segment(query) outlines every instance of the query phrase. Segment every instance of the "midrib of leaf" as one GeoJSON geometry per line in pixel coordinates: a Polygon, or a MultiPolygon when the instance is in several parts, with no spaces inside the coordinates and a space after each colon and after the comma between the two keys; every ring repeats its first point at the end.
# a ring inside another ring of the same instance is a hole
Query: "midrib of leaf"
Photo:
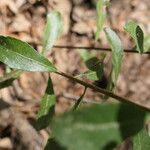
{"type": "Polygon", "coordinates": [[[86,124],[82,122],[80,123],[76,123],[72,126],[75,127],[77,129],[89,130],[93,131],[94,129],[97,130],[106,130],[112,128],[116,128],[116,129],[122,126],[126,125],[130,125],[135,123],[138,122],[138,119],[133,119],[125,122],[123,121],[118,122],[120,121],[118,121],[114,122],[116,121],[101,123],[96,124],[98,125],[87,123],[86,124]]]}
{"type": "Polygon", "coordinates": [[[140,141],[141,137],[140,139],[140,134],[138,134],[138,139],[139,143],[140,147],[139,145],[140,149],[138,150],[142,150],[141,139],[140,141]]]}
{"type": "Polygon", "coordinates": [[[31,62],[36,62],[36,63],[44,66],[47,67],[47,66],[51,68],[51,67],[42,63],[41,63],[38,61],[29,57],[23,56],[25,55],[21,55],[21,54],[14,51],[11,51],[15,53],[16,53],[24,58],[28,58],[26,59],[33,61],[31,62]]]}
{"type": "Polygon", "coordinates": [[[82,74],[85,75],[91,75],[95,74],[96,71],[90,71],[92,72],[87,73],[89,72],[82,74]]]}
{"type": "Polygon", "coordinates": [[[84,124],[80,123],[76,123],[72,126],[76,129],[86,130],[90,131],[103,130],[114,129],[114,128],[118,129],[119,127],[119,123],[111,122],[107,123],[101,123],[96,125],[94,124],[88,124],[90,123],[84,124]]]}
{"type": "Polygon", "coordinates": [[[89,72],[82,73],[74,77],[76,77],[77,78],[88,75],[92,75],[96,73],[96,71],[93,71],[89,70],[89,72]]]}
{"type": "MultiPolygon", "coordinates": [[[[47,114],[47,108],[49,108],[49,103],[51,102],[51,105],[56,103],[53,101],[50,101],[47,100],[45,104],[45,108],[44,106],[45,109],[42,110],[44,110],[43,113],[46,114],[47,114]]],[[[52,97],[52,95],[48,96],[50,95],[46,95],[46,99],[50,99],[50,98],[53,100],[53,98],[51,98],[52,97]]]]}
{"type": "MultiPolygon", "coordinates": [[[[13,53],[14,53],[21,56],[22,57],[32,61],[33,62],[34,62],[47,68],[48,66],[49,70],[51,67],[54,71],[54,68],[56,72],[56,68],[50,66],[45,64],[46,63],[41,63],[38,61],[29,57],[27,57],[17,52],[10,49],[10,50],[6,48],[4,48],[5,50],[10,51],[13,53]]],[[[37,52],[37,54],[38,54],[38,53],[37,52]]],[[[50,63],[50,62],[49,61],[49,63],[50,63]]]]}

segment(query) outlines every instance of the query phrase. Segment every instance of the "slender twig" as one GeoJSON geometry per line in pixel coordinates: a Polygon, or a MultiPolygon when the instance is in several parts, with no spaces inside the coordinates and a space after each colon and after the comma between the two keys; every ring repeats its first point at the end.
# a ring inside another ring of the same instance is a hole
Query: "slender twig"
{"type": "MultiPolygon", "coordinates": [[[[81,49],[82,50],[83,49],[88,50],[92,50],[105,51],[110,52],[111,50],[111,48],[96,47],[92,47],[80,46],[75,46],[61,45],[54,45],[53,48],[64,49],[62,48],[71,49],[81,49]]],[[[124,52],[129,53],[140,53],[134,49],[124,49],[124,52]]],[[[149,51],[145,53],[142,54],[150,54],[150,51],[149,51]]]]}
{"type": "MultiPolygon", "coordinates": [[[[67,93],[63,93],[62,96],[65,98],[76,102],[80,97],[79,96],[75,96],[67,93]]],[[[86,98],[83,98],[82,101],[82,103],[86,103],[95,104],[99,104],[102,102],[98,101],[94,101],[86,98]]]]}
{"type": "MultiPolygon", "coordinates": [[[[88,50],[94,50],[107,52],[111,52],[111,48],[101,47],[86,46],[77,46],[63,45],[54,45],[53,48],[58,49],[73,49],[88,50]]],[[[124,52],[129,53],[139,53],[136,49],[132,49],[124,48],[124,52]]],[[[33,42],[34,41],[30,42],[30,44],[43,45],[41,43],[33,42]]],[[[150,49],[148,50],[146,50],[148,51],[141,54],[150,54],[150,49]]]]}
{"type": "Polygon", "coordinates": [[[89,83],[83,81],[76,78],[74,78],[74,77],[62,72],[54,72],[57,74],[65,77],[71,80],[84,86],[85,87],[92,89],[100,93],[108,96],[118,100],[122,102],[127,102],[138,106],[148,111],[150,111],[150,108],[149,108],[134,101],[129,100],[125,98],[119,96],[113,93],[99,87],[89,83]]]}
{"type": "Polygon", "coordinates": [[[73,108],[73,111],[75,111],[79,106],[86,92],[87,87],[85,86],[83,93],[79,98],[75,104],[73,108]]]}

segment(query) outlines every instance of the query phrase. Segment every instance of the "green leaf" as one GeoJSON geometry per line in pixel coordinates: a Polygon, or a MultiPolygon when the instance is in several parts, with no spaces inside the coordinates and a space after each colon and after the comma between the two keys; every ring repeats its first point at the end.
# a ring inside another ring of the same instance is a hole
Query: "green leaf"
{"type": "Polygon", "coordinates": [[[133,38],[137,48],[137,50],[139,53],[143,53],[144,49],[143,46],[144,38],[144,34],[142,30],[139,25],[137,25],[134,21],[130,21],[127,23],[126,24],[124,27],[124,30],[129,33],[132,38],[133,38]]]}
{"type": "Polygon", "coordinates": [[[49,124],[54,114],[55,110],[54,110],[56,99],[53,88],[53,86],[51,78],[49,77],[48,83],[45,94],[42,99],[41,102],[40,109],[38,113],[37,125],[39,130],[47,127],[49,124]]]}
{"type": "Polygon", "coordinates": [[[107,148],[112,149],[124,139],[137,133],[143,126],[144,119],[145,115],[145,111],[138,107],[132,104],[132,105],[127,103],[121,104],[116,104],[104,103],[100,105],[94,105],[87,108],[78,109],[77,111],[70,112],[66,113],[61,116],[58,116],[54,118],[51,125],[52,129],[52,133],[55,138],[57,142],[66,147],[69,149],[78,150],[82,149],[91,150],[100,150],[109,149],[107,148]]]}
{"type": "Polygon", "coordinates": [[[62,33],[63,23],[61,15],[58,11],[53,11],[47,15],[47,23],[44,30],[44,35],[43,48],[44,46],[43,50],[46,51],[47,51],[52,48],[52,47],[54,43],[60,35],[62,33]]]}
{"type": "Polygon", "coordinates": [[[89,70],[84,73],[81,74],[76,77],[84,77],[84,76],[89,79],[94,81],[99,80],[102,78],[103,74],[103,61],[105,57],[106,56],[102,56],[101,60],[96,57],[92,55],[88,52],[85,50],[81,50],[83,51],[79,51],[79,53],[82,58],[83,59],[86,66],[89,70]]]}
{"type": "Polygon", "coordinates": [[[150,51],[150,34],[148,35],[144,38],[144,52],[146,52],[150,51]]]}
{"type": "Polygon", "coordinates": [[[150,148],[150,137],[147,132],[145,128],[143,129],[133,137],[133,150],[149,150],[150,148]]]}
{"type": "Polygon", "coordinates": [[[111,87],[110,90],[113,88],[113,84],[114,86],[118,78],[119,74],[121,70],[121,66],[123,57],[123,47],[120,39],[114,31],[109,28],[105,28],[105,33],[110,46],[112,50],[112,69],[111,73],[110,82],[112,85],[109,87],[111,87]]]}
{"type": "Polygon", "coordinates": [[[0,61],[7,65],[11,68],[19,69],[27,71],[38,71],[43,72],[47,71],[54,72],[56,71],[56,69],[51,62],[50,62],[45,58],[42,56],[35,50],[29,45],[27,43],[23,42],[20,40],[10,37],[8,37],[0,36],[0,61]]]}
{"type": "Polygon", "coordinates": [[[105,1],[106,0],[98,0],[96,5],[97,15],[97,20],[96,18],[97,26],[97,30],[95,35],[95,39],[98,40],[100,32],[102,31],[106,18],[106,13],[105,8],[104,8],[106,4],[105,1]]]}
{"type": "Polygon", "coordinates": [[[95,71],[88,70],[88,71],[80,74],[74,77],[78,78],[81,77],[85,77],[90,80],[96,81],[101,79],[102,75],[100,74],[104,74],[103,73],[101,69],[97,75],[97,72],[95,71]],[[98,76],[98,74],[99,74],[99,75],[98,76]]]}
{"type": "Polygon", "coordinates": [[[14,80],[20,76],[23,71],[19,70],[13,70],[15,71],[11,71],[11,72],[6,74],[2,77],[0,77],[0,89],[8,86],[11,85],[14,80]]]}

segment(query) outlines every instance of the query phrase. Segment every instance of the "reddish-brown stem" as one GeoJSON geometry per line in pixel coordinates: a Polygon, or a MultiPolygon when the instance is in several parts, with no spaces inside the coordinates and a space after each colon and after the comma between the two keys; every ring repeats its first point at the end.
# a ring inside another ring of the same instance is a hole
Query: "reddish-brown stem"
{"type": "Polygon", "coordinates": [[[138,106],[148,111],[150,111],[150,108],[149,108],[134,101],[129,100],[125,98],[119,96],[111,92],[101,88],[92,84],[85,82],[74,77],[62,72],[54,72],[57,74],[67,78],[71,80],[84,86],[85,87],[89,88],[95,91],[108,96],[120,101],[121,102],[126,102],[137,105],[138,106]]]}

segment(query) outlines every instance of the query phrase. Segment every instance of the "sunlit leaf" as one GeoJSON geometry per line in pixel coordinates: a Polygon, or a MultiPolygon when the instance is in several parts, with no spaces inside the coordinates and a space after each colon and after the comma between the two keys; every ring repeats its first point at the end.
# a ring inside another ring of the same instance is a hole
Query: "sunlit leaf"
{"type": "Polygon", "coordinates": [[[143,46],[144,38],[144,34],[140,26],[138,25],[133,21],[129,21],[124,27],[125,31],[129,33],[132,38],[133,38],[137,48],[137,50],[139,53],[143,53],[144,49],[143,46]]]}
{"type": "Polygon", "coordinates": [[[148,133],[145,128],[143,129],[133,137],[133,150],[149,150],[150,148],[150,135],[149,137],[148,133]]]}
{"type": "Polygon", "coordinates": [[[42,56],[35,50],[29,45],[26,43],[22,41],[15,38],[9,37],[0,36],[0,61],[7,65],[11,68],[19,69],[27,71],[39,71],[43,72],[48,71],[55,72],[56,70],[56,69],[51,62],[47,61],[49,60],[47,59],[42,56]]]}
{"type": "Polygon", "coordinates": [[[97,30],[95,35],[95,39],[98,40],[100,33],[102,30],[106,19],[106,15],[105,4],[106,6],[105,0],[98,0],[96,5],[97,17],[96,21],[97,23],[97,30]]]}
{"type": "Polygon", "coordinates": [[[87,108],[78,109],[78,110],[71,112],[66,113],[60,116],[55,117],[51,124],[52,129],[52,133],[55,138],[57,142],[66,147],[69,149],[78,150],[82,149],[91,150],[103,150],[112,149],[123,140],[137,133],[142,127],[143,129],[143,124],[145,115],[145,111],[138,107],[132,104],[132,105],[127,103],[121,104],[116,104],[104,103],[100,105],[93,105],[87,108]]]}
{"type": "Polygon", "coordinates": [[[38,111],[38,117],[37,121],[38,129],[42,129],[47,127],[49,124],[54,114],[54,109],[56,100],[53,88],[53,86],[51,78],[49,77],[48,83],[45,94],[42,99],[41,101],[39,113],[38,111]]]}
{"type": "Polygon", "coordinates": [[[119,74],[121,70],[121,66],[123,57],[123,47],[120,39],[114,31],[109,28],[105,28],[105,33],[110,46],[112,51],[112,70],[111,72],[110,83],[113,82],[111,83],[114,84],[110,86],[111,87],[110,90],[112,89],[116,82],[118,78],[119,74]]]}
{"type": "Polygon", "coordinates": [[[47,15],[47,21],[44,31],[44,35],[43,48],[44,46],[43,50],[45,51],[50,50],[55,42],[62,32],[63,27],[63,23],[61,15],[58,11],[53,11],[47,15]]]}
{"type": "Polygon", "coordinates": [[[0,89],[8,86],[12,84],[12,83],[16,78],[20,76],[23,71],[19,70],[16,70],[12,71],[10,73],[6,73],[3,77],[0,77],[0,89]]]}

